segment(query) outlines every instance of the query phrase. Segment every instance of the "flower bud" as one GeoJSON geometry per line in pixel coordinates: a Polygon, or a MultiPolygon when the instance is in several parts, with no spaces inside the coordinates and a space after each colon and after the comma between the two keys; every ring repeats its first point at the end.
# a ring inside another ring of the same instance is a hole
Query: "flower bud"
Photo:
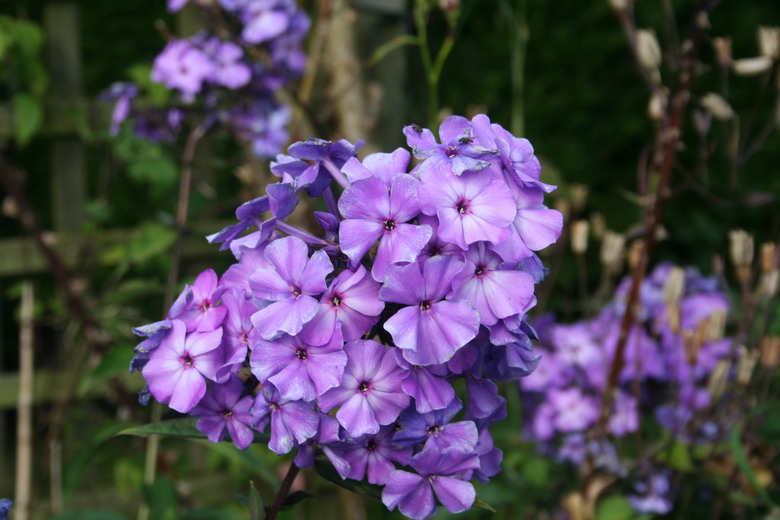
{"type": "Polygon", "coordinates": [[[778,260],[776,246],[773,242],[766,242],[761,245],[760,252],[760,267],[762,272],[769,273],[776,270],[778,266],[778,260]]]}
{"type": "Polygon", "coordinates": [[[776,27],[766,27],[762,26],[758,28],[758,42],[761,55],[770,59],[771,60],[776,60],[780,55],[780,28],[776,27]]]}
{"type": "Polygon", "coordinates": [[[643,29],[638,29],[636,33],[637,54],[641,65],[648,71],[654,71],[658,69],[661,63],[662,57],[661,50],[654,31],[643,29]]]}
{"type": "Polygon", "coordinates": [[[664,302],[668,305],[677,304],[683,295],[685,287],[685,270],[676,266],[671,268],[664,286],[664,302]]]}
{"type": "Polygon", "coordinates": [[[610,273],[616,273],[620,271],[624,259],[625,251],[625,235],[611,231],[606,231],[604,235],[600,252],[600,259],[606,270],[610,273]]]}
{"type": "Polygon", "coordinates": [[[721,121],[728,121],[734,117],[734,111],[726,100],[718,94],[714,93],[708,93],[701,98],[700,102],[703,107],[704,108],[717,119],[721,121]]]}
{"type": "Polygon", "coordinates": [[[572,224],[571,233],[571,245],[572,249],[575,254],[583,254],[587,251],[589,224],[587,220],[577,220],[572,224]]]}
{"type": "Polygon", "coordinates": [[[742,386],[747,386],[752,378],[752,374],[759,358],[760,352],[756,350],[748,350],[744,345],[740,345],[739,350],[739,359],[737,367],[737,383],[742,386]]]}
{"type": "Polygon", "coordinates": [[[729,373],[731,365],[731,361],[727,359],[721,359],[717,364],[711,373],[707,385],[707,389],[711,399],[711,403],[717,401],[724,393],[727,387],[729,373]]]}
{"type": "Polygon", "coordinates": [[[718,63],[722,67],[730,67],[732,63],[732,43],[731,38],[715,38],[713,41],[713,45],[718,63]]]}
{"type": "Polygon", "coordinates": [[[762,367],[766,369],[773,369],[780,365],[780,336],[766,336],[762,338],[760,345],[761,357],[760,359],[762,367]]]}
{"type": "Polygon", "coordinates": [[[732,262],[737,266],[744,266],[748,267],[752,264],[754,253],[754,242],[753,238],[750,234],[743,230],[738,230],[729,231],[730,249],[730,254],[732,262]]]}
{"type": "Polygon", "coordinates": [[[665,89],[658,89],[652,93],[648,103],[648,117],[654,121],[660,121],[664,115],[667,105],[668,99],[668,95],[665,89]]]}
{"type": "Polygon", "coordinates": [[[747,58],[734,61],[732,65],[735,74],[742,76],[751,76],[763,73],[769,70],[772,65],[772,60],[765,56],[759,56],[752,58],[747,58]]]}

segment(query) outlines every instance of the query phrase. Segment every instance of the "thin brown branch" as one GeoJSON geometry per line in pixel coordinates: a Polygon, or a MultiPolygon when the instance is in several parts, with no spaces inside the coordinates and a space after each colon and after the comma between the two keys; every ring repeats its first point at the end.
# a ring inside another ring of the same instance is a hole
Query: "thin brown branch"
{"type": "Polygon", "coordinates": [[[266,520],[275,520],[281,508],[300,469],[293,463],[291,463],[287,473],[283,480],[272,504],[265,519],[266,520]]]}

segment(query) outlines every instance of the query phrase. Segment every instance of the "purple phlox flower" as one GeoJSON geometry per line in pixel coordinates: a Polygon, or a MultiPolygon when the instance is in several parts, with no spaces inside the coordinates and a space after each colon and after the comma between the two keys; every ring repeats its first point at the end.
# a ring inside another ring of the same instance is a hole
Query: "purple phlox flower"
{"type": "Polygon", "coordinates": [[[417,474],[397,469],[391,473],[382,494],[382,500],[385,506],[392,510],[398,507],[400,512],[411,519],[424,520],[434,515],[436,509],[434,494],[449,512],[454,513],[465,511],[473,505],[476,495],[473,485],[464,479],[469,477],[472,472],[479,469],[479,460],[476,453],[463,450],[457,447],[451,447],[442,451],[432,450],[424,450],[410,459],[410,464],[417,474]]]}
{"type": "Polygon", "coordinates": [[[340,322],[345,342],[359,339],[372,328],[384,308],[384,303],[378,299],[380,284],[373,280],[366,269],[361,264],[356,271],[344,270],[332,281],[330,286],[320,300],[318,311],[314,318],[304,326],[301,332],[301,338],[313,345],[320,345],[329,341],[335,330],[340,322]]]}
{"type": "Polygon", "coordinates": [[[135,114],[135,121],[133,127],[133,131],[137,136],[152,142],[166,142],[170,143],[175,142],[181,131],[181,123],[183,119],[183,114],[181,110],[174,108],[166,108],[164,109],[148,109],[143,111],[139,111],[135,114]]]}
{"type": "Polygon", "coordinates": [[[237,249],[237,255],[238,263],[233,264],[226,270],[221,279],[221,284],[226,287],[242,295],[247,299],[251,298],[251,288],[249,280],[252,274],[258,269],[262,267],[267,268],[268,264],[264,254],[267,243],[264,243],[255,248],[243,246],[237,249]]]}
{"type": "Polygon", "coordinates": [[[298,401],[283,399],[278,390],[270,384],[265,384],[262,391],[256,397],[250,411],[255,420],[255,426],[258,431],[264,431],[266,426],[270,423],[271,429],[269,448],[279,455],[287,453],[297,444],[302,444],[317,434],[321,414],[317,411],[315,402],[298,401]]]}
{"type": "Polygon", "coordinates": [[[687,296],[681,300],[679,305],[680,315],[680,324],[682,329],[687,330],[694,330],[701,322],[710,319],[715,313],[726,313],[730,307],[728,298],[725,294],[717,292],[705,293],[687,296]]]}
{"type": "Polygon", "coordinates": [[[321,409],[326,413],[340,405],[336,416],[340,423],[352,437],[377,433],[381,426],[390,424],[395,421],[402,410],[408,406],[410,397],[401,391],[403,371],[396,363],[393,351],[372,340],[356,340],[347,344],[344,349],[348,356],[348,360],[341,385],[321,395],[318,400],[321,409]]]}
{"type": "Polygon", "coordinates": [[[289,155],[302,161],[312,162],[314,167],[304,170],[299,181],[303,185],[307,185],[307,193],[313,197],[319,197],[330,185],[332,180],[336,179],[342,186],[346,186],[348,182],[340,170],[349,159],[357,156],[357,150],[365,143],[361,140],[352,143],[344,139],[335,142],[319,139],[310,138],[305,141],[293,143],[288,149],[289,155]]]}
{"type": "Polygon", "coordinates": [[[501,470],[501,464],[503,457],[503,452],[494,446],[493,439],[488,429],[485,428],[481,430],[476,448],[476,452],[479,457],[480,468],[472,475],[483,484],[487,484],[493,476],[497,475],[501,470]]]}
{"type": "Polygon", "coordinates": [[[565,385],[568,380],[567,376],[569,372],[566,363],[559,359],[556,354],[547,350],[539,350],[546,361],[539,363],[535,370],[527,377],[522,378],[521,382],[521,386],[524,391],[539,392],[545,392],[548,388],[555,387],[559,387],[565,385]]]}
{"type": "Polygon", "coordinates": [[[248,3],[253,0],[219,0],[220,6],[227,11],[231,12],[236,11],[244,7],[248,3]]]}
{"type": "Polygon", "coordinates": [[[390,425],[381,428],[377,434],[367,435],[349,441],[343,444],[340,449],[351,468],[347,478],[361,481],[366,475],[370,484],[385,485],[390,473],[396,469],[393,462],[404,464],[408,461],[412,454],[412,448],[399,448],[390,443],[395,429],[390,425]]]}
{"type": "Polygon", "coordinates": [[[261,215],[270,209],[270,202],[267,196],[263,196],[244,203],[236,209],[236,213],[239,223],[231,225],[216,233],[206,237],[209,243],[223,243],[219,250],[224,250],[230,247],[231,242],[241,235],[245,231],[253,226],[259,227],[261,215]]]}
{"type": "Polygon", "coordinates": [[[183,413],[189,412],[206,393],[206,379],[215,380],[217,372],[223,365],[224,354],[220,348],[223,332],[221,328],[208,332],[194,332],[187,335],[185,323],[179,320],[173,320],[171,330],[158,347],[150,353],[148,363],[143,367],[142,372],[152,394],[159,402],[168,404],[173,409],[183,413]]]}
{"type": "Polygon", "coordinates": [[[216,443],[223,440],[227,430],[233,443],[241,450],[245,449],[253,442],[254,434],[252,427],[253,419],[249,412],[251,406],[254,400],[252,396],[244,395],[242,380],[232,375],[224,384],[213,384],[196,406],[191,410],[190,414],[198,418],[196,425],[199,431],[207,435],[209,440],[216,443]]]}
{"type": "Polygon", "coordinates": [[[637,430],[639,418],[636,399],[629,395],[621,391],[616,396],[613,402],[613,411],[609,418],[608,425],[609,431],[614,435],[620,437],[637,430]]]}
{"type": "Polygon", "coordinates": [[[323,230],[325,234],[326,241],[335,242],[337,238],[340,225],[340,221],[338,217],[330,213],[326,212],[314,211],[314,217],[318,224],[323,230]]]}
{"type": "Polygon", "coordinates": [[[346,163],[342,166],[341,171],[346,177],[350,183],[374,177],[379,178],[389,189],[396,174],[407,172],[409,163],[411,157],[408,151],[402,148],[398,148],[393,153],[376,153],[368,155],[361,161],[354,157],[349,158],[346,163]]]}
{"type": "Polygon", "coordinates": [[[647,479],[636,482],[634,486],[636,493],[627,497],[636,512],[642,515],[664,515],[668,513],[672,510],[672,504],[669,498],[670,490],[669,476],[663,472],[655,472],[647,479]]]}
{"type": "Polygon", "coordinates": [[[530,427],[530,437],[535,440],[542,441],[547,441],[553,438],[555,434],[555,430],[554,421],[556,414],[554,407],[549,403],[543,402],[535,411],[532,417],[532,421],[530,427]]]}
{"type": "Polygon", "coordinates": [[[215,39],[211,42],[210,49],[210,53],[214,64],[210,80],[215,83],[232,89],[236,89],[245,86],[251,80],[251,70],[242,60],[244,53],[241,47],[230,41],[220,41],[215,39]]]}
{"type": "Polygon", "coordinates": [[[562,461],[567,461],[578,465],[583,463],[587,454],[587,443],[584,435],[580,433],[564,435],[557,453],[557,458],[562,461]]]}
{"type": "Polygon", "coordinates": [[[595,398],[584,395],[579,388],[570,388],[568,389],[553,389],[548,392],[548,399],[554,410],[555,416],[553,424],[558,431],[569,433],[584,430],[596,422],[598,418],[599,409],[598,402],[595,398]]]}
{"type": "Polygon", "coordinates": [[[533,255],[533,251],[539,251],[556,242],[561,235],[563,224],[563,216],[558,210],[550,209],[543,205],[544,194],[540,190],[513,188],[517,213],[509,229],[511,232],[508,238],[503,242],[491,247],[506,261],[518,261],[533,255]]]}
{"type": "Polygon", "coordinates": [[[384,182],[378,177],[372,177],[354,182],[350,187],[345,190],[338,202],[338,208],[345,220],[340,224],[339,235],[340,247],[350,260],[350,265],[354,268],[378,239],[379,243],[371,272],[375,280],[383,281],[390,266],[399,263],[414,262],[422,248],[426,245],[432,234],[431,228],[406,223],[419,215],[419,203],[417,194],[420,181],[407,174],[396,174],[391,183],[389,192],[384,182]]]}
{"type": "Polygon", "coordinates": [[[341,477],[343,479],[347,479],[352,467],[344,457],[341,449],[344,444],[340,431],[340,426],[336,418],[320,413],[320,420],[317,434],[304,443],[299,446],[294,461],[295,465],[301,468],[310,467],[315,463],[316,452],[318,448],[327,457],[341,477]]]}
{"type": "Polygon", "coordinates": [[[517,315],[524,315],[536,302],[534,295],[534,284],[532,278],[527,274],[512,268],[511,264],[502,263],[501,258],[487,248],[483,241],[471,246],[465,254],[465,266],[454,279],[451,298],[468,301],[479,313],[480,323],[487,326],[494,325],[501,319],[517,315]]]}
{"type": "Polygon", "coordinates": [[[390,270],[380,291],[380,299],[407,305],[386,321],[384,327],[392,336],[394,343],[403,350],[404,359],[413,364],[423,366],[445,363],[462,347],[475,337],[479,330],[479,314],[469,303],[462,301],[447,301],[442,298],[450,292],[452,281],[464,265],[464,261],[454,256],[428,258],[422,265],[418,262],[403,266],[395,266],[390,270]]]}
{"type": "Polygon", "coordinates": [[[272,65],[275,69],[282,70],[286,70],[292,75],[299,75],[304,71],[307,57],[302,47],[302,43],[311,26],[311,22],[309,18],[303,10],[297,9],[291,17],[286,31],[270,42],[270,47],[269,51],[272,65]]]}
{"type": "Polygon", "coordinates": [[[148,360],[150,352],[157,348],[168,333],[172,325],[172,321],[167,319],[142,326],[133,328],[132,332],[138,336],[146,338],[134,348],[135,355],[130,364],[130,373],[141,370],[148,360]]]}
{"type": "Polygon", "coordinates": [[[292,110],[289,106],[272,103],[266,101],[254,124],[252,124],[250,138],[254,155],[261,158],[273,158],[289,140],[289,132],[287,128],[292,118],[292,110]]]}
{"type": "Polygon", "coordinates": [[[521,379],[533,373],[540,364],[541,355],[533,349],[530,340],[526,337],[524,341],[512,343],[502,346],[496,346],[492,345],[483,349],[484,355],[482,374],[490,379],[498,381],[508,381],[521,379]]]}
{"type": "Polygon", "coordinates": [[[274,183],[266,186],[266,191],[268,198],[271,212],[274,217],[281,219],[285,218],[291,214],[299,203],[299,197],[292,185],[284,183],[274,183]]]}
{"type": "Polygon", "coordinates": [[[227,308],[223,305],[219,305],[225,287],[218,284],[218,278],[213,269],[207,269],[198,275],[191,287],[192,293],[192,301],[182,312],[173,317],[180,320],[186,324],[188,332],[197,331],[212,331],[221,325],[227,313],[227,308]]]}
{"type": "Polygon", "coordinates": [[[223,343],[225,354],[225,364],[217,373],[217,378],[220,382],[228,373],[237,374],[242,368],[247,355],[249,342],[253,327],[251,321],[251,316],[257,309],[255,305],[244,297],[243,293],[239,293],[228,291],[223,294],[223,304],[227,310],[227,314],[223,323],[223,343]]]}
{"type": "Polygon", "coordinates": [[[115,136],[119,133],[121,124],[127,119],[130,114],[132,107],[132,100],[138,95],[138,89],[135,84],[128,82],[115,82],[104,92],[100,96],[101,100],[116,102],[112,114],[110,130],[110,135],[115,136]]]}
{"type": "Polygon", "coordinates": [[[210,58],[202,51],[186,40],[171,40],[160,54],[155,58],[151,75],[151,79],[155,82],[165,84],[168,88],[180,90],[186,101],[190,101],[201,89],[204,82],[213,75],[213,64],[210,58]]]}
{"type": "Polygon", "coordinates": [[[407,143],[413,150],[415,157],[425,160],[414,169],[419,172],[436,171],[445,174],[460,176],[464,171],[478,171],[488,167],[496,155],[496,151],[485,148],[476,143],[473,136],[473,130],[470,123],[466,118],[459,116],[450,116],[441,123],[439,130],[439,134],[442,144],[437,143],[431,131],[414,125],[405,126],[403,131],[407,139],[407,143]]]}
{"type": "Polygon", "coordinates": [[[555,325],[550,332],[552,342],[557,348],[558,358],[570,366],[575,366],[587,369],[595,365],[604,363],[605,356],[603,351],[596,342],[587,323],[577,323],[569,325],[555,325]]]}
{"type": "Polygon", "coordinates": [[[422,213],[429,215],[437,215],[439,222],[438,235],[441,240],[455,243],[464,250],[468,249],[468,245],[480,241],[487,241],[498,244],[510,237],[511,233],[509,227],[516,218],[516,204],[511,192],[504,182],[489,174],[478,172],[467,173],[461,176],[440,173],[432,170],[425,170],[421,177],[422,183],[419,192],[422,213]]]}
{"type": "Polygon", "coordinates": [[[432,230],[432,234],[429,241],[420,252],[418,256],[418,261],[423,261],[428,258],[440,255],[453,255],[462,253],[462,249],[454,243],[445,241],[440,238],[438,233],[439,223],[437,217],[423,214],[418,215],[418,221],[420,225],[428,225],[432,230]]]}
{"type": "Polygon", "coordinates": [[[408,395],[414,399],[417,412],[425,413],[447,407],[455,398],[455,392],[451,385],[443,376],[447,375],[447,368],[443,366],[435,366],[423,367],[410,364],[404,359],[400,351],[395,350],[397,364],[406,370],[401,389],[408,395]]]}
{"type": "Polygon", "coordinates": [[[261,0],[261,1],[248,2],[242,7],[241,16],[244,27],[241,36],[244,41],[251,44],[258,44],[272,39],[284,33],[288,26],[290,21],[290,15],[285,6],[278,6],[279,2],[261,0]]]}
{"type": "Polygon", "coordinates": [[[168,12],[175,12],[180,10],[187,4],[189,0],[168,0],[167,2],[168,12]]]}
{"type": "Polygon", "coordinates": [[[506,176],[519,187],[537,188],[547,193],[555,190],[556,186],[549,185],[539,181],[541,174],[541,165],[534,153],[533,147],[527,139],[516,137],[496,123],[491,123],[488,117],[482,113],[472,118],[471,124],[475,132],[476,141],[483,146],[496,149],[506,176]]]}
{"type": "Polygon", "coordinates": [[[511,343],[523,343],[527,342],[529,338],[527,334],[523,329],[524,323],[528,323],[524,319],[525,316],[518,314],[499,320],[494,324],[487,327],[489,334],[489,340],[492,345],[507,345],[511,343]]]}
{"type": "Polygon", "coordinates": [[[499,394],[497,385],[489,380],[470,377],[466,378],[467,388],[467,399],[464,414],[465,419],[474,421],[480,430],[488,427],[506,418],[508,414],[506,399],[499,394]]]}
{"type": "Polygon", "coordinates": [[[4,499],[0,499],[0,520],[7,520],[11,508],[13,504],[13,500],[2,498],[4,499]]]}
{"type": "Polygon", "coordinates": [[[313,319],[320,305],[315,297],[326,290],[325,277],[333,270],[333,266],[326,253],[318,250],[309,258],[307,245],[298,237],[286,237],[274,241],[266,247],[265,251],[268,267],[257,269],[250,279],[250,284],[254,297],[273,302],[253,315],[252,322],[262,338],[270,340],[283,332],[292,335],[298,335],[304,324],[313,319]]]}
{"type": "Polygon", "coordinates": [[[312,401],[326,391],[340,385],[348,357],[343,350],[343,340],[340,327],[337,326],[328,343],[320,346],[312,346],[303,342],[299,336],[291,336],[285,335],[272,341],[268,341],[258,338],[252,345],[250,364],[253,374],[263,383],[270,381],[279,391],[284,399],[312,401]]]}
{"type": "Polygon", "coordinates": [[[550,269],[545,268],[541,260],[538,255],[534,254],[519,261],[518,268],[521,270],[529,274],[533,279],[535,283],[541,283],[546,277],[550,269]]]}
{"type": "Polygon", "coordinates": [[[434,450],[441,451],[451,446],[456,446],[466,451],[474,451],[478,441],[478,432],[476,424],[470,421],[451,422],[454,417],[462,408],[460,401],[455,399],[446,408],[423,414],[410,407],[401,414],[398,420],[400,428],[393,436],[393,444],[400,447],[411,447],[424,443],[424,450],[434,450]]]}
{"type": "Polygon", "coordinates": [[[473,368],[480,358],[480,353],[478,343],[484,339],[481,335],[481,331],[476,339],[468,343],[456,352],[450,360],[445,365],[447,370],[453,374],[464,374],[473,368]]]}

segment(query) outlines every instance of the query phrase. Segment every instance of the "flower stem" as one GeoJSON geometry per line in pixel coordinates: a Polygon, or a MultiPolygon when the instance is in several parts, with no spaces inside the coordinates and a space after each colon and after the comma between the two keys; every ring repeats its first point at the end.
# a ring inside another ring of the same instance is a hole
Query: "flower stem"
{"type": "Polygon", "coordinates": [[[264,520],[275,520],[279,512],[284,501],[288,495],[291,487],[300,469],[292,462],[287,473],[282,482],[280,487],[268,512],[264,520]]]}
{"type": "Polygon", "coordinates": [[[336,182],[344,188],[346,188],[349,186],[349,182],[345,175],[329,159],[326,159],[321,162],[326,168],[336,182]]]}

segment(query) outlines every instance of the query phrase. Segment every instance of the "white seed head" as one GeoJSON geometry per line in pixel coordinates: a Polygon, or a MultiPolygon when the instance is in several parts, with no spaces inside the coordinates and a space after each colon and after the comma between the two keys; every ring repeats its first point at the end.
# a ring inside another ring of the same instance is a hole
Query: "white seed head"
{"type": "Polygon", "coordinates": [[[700,101],[701,105],[715,118],[722,121],[728,121],[734,117],[734,111],[726,100],[721,96],[719,94],[710,92],[703,96],[700,101]]]}
{"type": "Polygon", "coordinates": [[[587,250],[588,241],[589,223],[587,220],[577,220],[572,224],[571,233],[571,245],[572,249],[575,254],[584,254],[587,250]]]}
{"type": "Polygon", "coordinates": [[[737,230],[729,231],[730,251],[731,260],[737,267],[748,267],[752,264],[754,252],[754,239],[750,234],[743,230],[737,230]]]}
{"type": "Polygon", "coordinates": [[[604,235],[600,252],[600,259],[605,268],[612,273],[618,272],[622,266],[625,254],[625,235],[611,231],[606,231],[604,235]]]}
{"type": "Polygon", "coordinates": [[[769,70],[772,65],[772,60],[765,56],[757,56],[757,57],[735,60],[732,65],[735,74],[742,76],[751,76],[763,73],[769,70]]]}
{"type": "Polygon", "coordinates": [[[654,31],[643,29],[638,29],[636,33],[637,51],[638,57],[641,64],[644,68],[650,71],[656,71],[660,66],[662,58],[661,50],[654,31]]]}
{"type": "Polygon", "coordinates": [[[758,41],[760,53],[761,55],[775,61],[780,57],[780,27],[766,27],[762,26],[758,28],[758,41]]]}

